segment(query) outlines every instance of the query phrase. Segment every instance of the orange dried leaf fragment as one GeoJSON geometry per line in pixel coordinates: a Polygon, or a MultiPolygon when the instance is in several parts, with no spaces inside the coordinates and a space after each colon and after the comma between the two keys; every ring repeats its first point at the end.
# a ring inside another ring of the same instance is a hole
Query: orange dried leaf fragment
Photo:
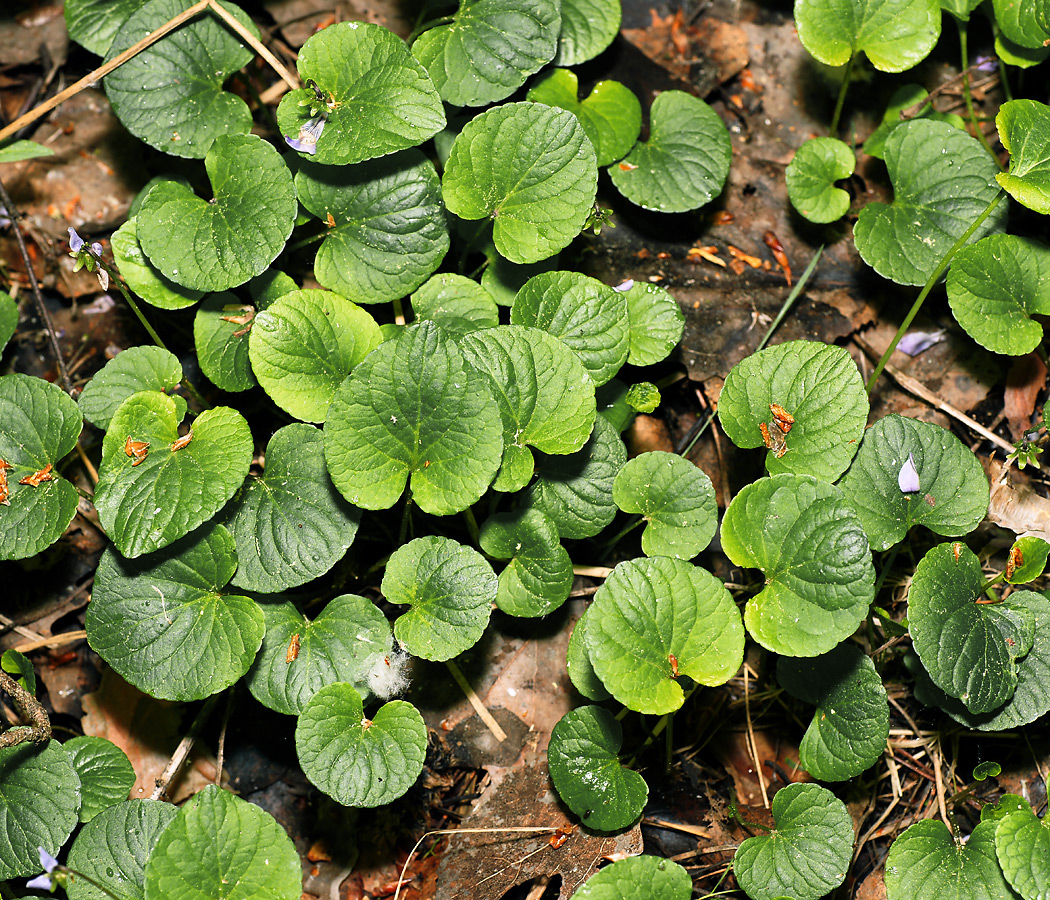
{"type": "Polygon", "coordinates": [[[781,406],[775,403],[771,403],[770,407],[775,423],[785,435],[789,433],[795,421],[794,417],[781,406]]]}
{"type": "Polygon", "coordinates": [[[41,483],[53,480],[54,476],[52,472],[52,464],[47,464],[44,468],[20,479],[18,483],[35,487],[39,486],[41,483]]]}
{"type": "Polygon", "coordinates": [[[295,632],[290,641],[286,653],[286,663],[289,664],[297,659],[300,651],[300,634],[295,632]]]}
{"type": "Polygon", "coordinates": [[[8,485],[7,472],[12,466],[4,460],[0,458],[0,504],[10,506],[9,498],[9,490],[8,485]]]}
{"type": "Polygon", "coordinates": [[[184,448],[193,440],[193,434],[192,430],[185,435],[179,438],[174,442],[170,446],[171,451],[174,452],[184,448]]]}
{"type": "Polygon", "coordinates": [[[129,435],[126,439],[124,450],[127,457],[133,458],[132,467],[139,466],[146,458],[150,444],[146,441],[139,441],[135,440],[129,435]]]}

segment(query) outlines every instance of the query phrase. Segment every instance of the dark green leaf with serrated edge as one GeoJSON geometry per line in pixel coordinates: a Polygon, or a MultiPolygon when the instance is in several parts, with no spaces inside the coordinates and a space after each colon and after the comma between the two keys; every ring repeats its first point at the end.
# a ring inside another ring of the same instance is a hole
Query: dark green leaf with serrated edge
{"type": "Polygon", "coordinates": [[[563,538],[578,539],[595,536],[615,518],[617,508],[611,497],[615,476],[627,460],[627,451],[615,428],[603,416],[598,416],[589,440],[580,451],[566,456],[543,456],[537,460],[536,477],[522,501],[523,506],[539,509],[552,519],[563,538]]]}
{"type": "Polygon", "coordinates": [[[534,508],[495,514],[487,519],[480,530],[479,543],[484,552],[495,558],[510,560],[499,576],[496,604],[504,612],[514,616],[535,617],[546,615],[561,606],[568,597],[573,581],[573,566],[567,551],[562,547],[557,529],[547,516],[534,508]]]}
{"type": "Polygon", "coordinates": [[[237,495],[224,510],[222,520],[234,537],[237,546],[238,568],[232,583],[243,589],[271,594],[301,585],[329,571],[343,556],[356,535],[361,515],[360,511],[346,502],[331,483],[324,459],[324,440],[321,431],[309,425],[297,423],[283,427],[274,433],[266,447],[264,476],[249,475],[237,495]]]}
{"type": "Polygon", "coordinates": [[[577,354],[597,387],[602,385],[615,375],[627,359],[630,346],[630,325],[625,296],[596,280],[577,272],[557,271],[538,274],[523,285],[515,298],[510,317],[511,323],[539,328],[557,337],[577,354]]]}
{"type": "Polygon", "coordinates": [[[616,476],[613,489],[613,500],[622,511],[642,515],[646,524],[641,540],[643,552],[648,556],[666,556],[690,560],[708,546],[718,526],[717,509],[714,489],[708,476],[694,464],[674,453],[654,451],[639,455],[627,462],[616,476]]]}
{"type": "Polygon", "coordinates": [[[157,840],[145,867],[145,896],[151,900],[213,900],[218,897],[233,900],[292,900],[302,893],[302,874],[299,858],[291,839],[280,825],[264,810],[214,785],[209,785],[188,800],[157,840]]]}
{"type": "Polygon", "coordinates": [[[329,166],[302,161],[295,179],[301,204],[329,226],[315,260],[315,276],[321,284],[359,303],[377,303],[401,298],[421,285],[441,262],[449,248],[450,240],[441,199],[440,181],[432,163],[416,148],[352,166],[329,166]]]}
{"type": "Polygon", "coordinates": [[[67,0],[64,5],[64,12],[69,37],[89,51],[99,56],[105,56],[114,38],[128,18],[144,4],[145,0],[67,0]]]}
{"type": "Polygon", "coordinates": [[[771,434],[775,432],[775,417],[769,405],[777,404],[794,418],[794,423],[783,439],[786,451],[779,459],[772,450],[766,455],[766,468],[770,474],[789,473],[809,475],[832,482],[848,468],[863,435],[869,408],[862,380],[855,363],[844,348],[815,342],[793,341],[767,348],[744,359],[728,375],[718,407],[719,419],[727,435],[738,446],[744,448],[760,447],[764,443],[760,425],[765,422],[771,434]]]}
{"type": "Polygon", "coordinates": [[[316,692],[326,685],[338,682],[350,683],[363,697],[370,694],[369,673],[375,664],[392,652],[392,630],[382,612],[371,601],[357,595],[346,594],[333,598],[313,620],[307,619],[291,601],[263,604],[267,633],[246,681],[254,697],[267,707],[288,715],[299,715],[316,692]],[[289,648],[298,636],[298,653],[289,661],[289,648]]]}
{"type": "Polygon", "coordinates": [[[103,441],[103,452],[94,502],[104,529],[124,557],[136,557],[164,547],[195,529],[221,509],[242,484],[251,462],[254,444],[247,424],[240,414],[224,406],[205,411],[192,424],[190,443],[178,449],[171,449],[179,439],[175,400],[160,392],[146,391],[132,395],[118,408],[103,441]],[[145,457],[138,464],[126,451],[128,440],[149,444],[145,457]]]}
{"type": "Polygon", "coordinates": [[[385,703],[371,719],[365,719],[361,697],[348,683],[329,684],[317,692],[300,715],[296,731],[296,748],[303,771],[313,784],[326,794],[345,806],[372,807],[384,805],[403,795],[412,785],[421,772],[427,743],[426,727],[418,711],[408,702],[396,700],[385,703]]]}
{"type": "Polygon", "coordinates": [[[734,564],[763,570],[766,587],[747,602],[744,620],[750,635],[765,648],[787,656],[816,656],[826,653],[856,630],[874,596],[874,572],[870,550],[861,522],[838,488],[809,476],[778,474],[747,485],[732,501],[723,518],[721,533],[722,549],[734,564]]]}
{"type": "MultiPolygon", "coordinates": [[[[228,76],[251,62],[255,52],[213,10],[205,10],[120,66],[104,78],[106,94],[118,119],[131,133],[164,154],[203,159],[218,137],[235,134],[246,135],[251,127],[251,113],[245,101],[221,87],[228,76]]],[[[118,26],[107,54],[108,62],[186,9],[182,0],[150,0],[118,26]]],[[[223,2],[221,6],[257,38],[259,33],[248,15],[236,5],[223,2]]]]}
{"type": "Polygon", "coordinates": [[[626,291],[615,289],[626,297],[629,326],[629,341],[630,349],[627,362],[632,365],[643,366],[652,365],[667,358],[681,340],[684,329],[685,317],[674,297],[665,288],[646,282],[634,281],[626,291]]]}
{"type": "MultiPolygon", "coordinates": [[[[418,145],[440,131],[446,124],[440,98],[429,76],[401,39],[381,26],[354,21],[337,23],[317,32],[300,48],[297,66],[304,85],[312,79],[325,96],[322,113],[327,118],[311,159],[325,165],[353,164],[418,145]]],[[[282,134],[295,140],[312,115],[310,104],[316,96],[309,86],[287,93],[277,109],[277,118],[282,134]]]]}
{"type": "Polygon", "coordinates": [[[617,756],[623,743],[621,725],[612,714],[598,706],[585,706],[568,711],[553,728],[548,749],[548,765],[552,781],[561,799],[589,830],[608,832],[626,829],[638,819],[648,798],[648,788],[641,775],[622,766],[617,756]]]}
{"type": "Polygon", "coordinates": [[[199,365],[205,376],[222,390],[230,392],[245,391],[256,385],[249,358],[249,337],[256,310],[255,306],[241,302],[229,291],[210,295],[198,308],[194,321],[194,339],[199,365]]]}
{"type": "Polygon", "coordinates": [[[1017,657],[1028,652],[1014,622],[1004,616],[1012,610],[1024,611],[1034,626],[1034,615],[1022,604],[1014,606],[1012,599],[1001,605],[977,605],[975,601],[981,598],[984,579],[978,559],[965,545],[945,543],[932,548],[918,564],[908,596],[909,627],[915,650],[934,683],[949,695],[960,699],[972,714],[990,713],[1013,696],[1018,682],[1017,657]]]}
{"type": "MultiPolygon", "coordinates": [[[[150,800],[130,800],[108,808],[95,817],[75,838],[68,859],[68,865],[126,900],[144,900],[144,872],[147,860],[161,834],[177,815],[179,809],[169,803],[150,800]]],[[[70,875],[67,888],[69,900],[112,900],[111,896],[76,875],[70,875]]]]}
{"type": "Polygon", "coordinates": [[[434,661],[448,660],[470,648],[479,640],[489,620],[490,609],[497,596],[497,578],[490,565],[477,551],[444,537],[430,536],[416,539],[398,548],[389,558],[382,582],[382,593],[391,604],[410,605],[411,609],[396,620],[394,630],[397,640],[412,655],[434,661]]]}
{"type": "Polygon", "coordinates": [[[499,315],[498,308],[491,294],[480,284],[464,276],[452,273],[441,273],[433,276],[411,295],[412,308],[417,319],[434,321],[456,339],[472,332],[499,326],[499,315]]]}
{"type": "Polygon", "coordinates": [[[800,763],[814,778],[824,781],[843,781],[861,774],[875,763],[885,749],[889,731],[889,711],[886,690],[871,660],[854,645],[841,644],[829,652],[818,657],[804,660],[781,657],[777,665],[777,681],[792,695],[817,707],[800,746],[800,763]]]}
{"type": "Polygon", "coordinates": [[[589,612],[585,638],[591,663],[603,684],[617,700],[634,711],[650,714],[667,714],[679,708],[685,699],[675,672],[707,686],[721,685],[734,675],[742,662],[744,633],[739,612],[725,587],[711,574],[682,560],[661,557],[631,560],[617,565],[597,592],[589,612]]]}
{"type": "Polygon", "coordinates": [[[86,622],[89,644],[122,678],[156,698],[187,701],[205,698],[234,683],[248,670],[262,642],[265,621],[261,609],[251,598],[223,592],[237,566],[233,537],[220,525],[210,525],[174,545],[143,560],[122,559],[112,548],[106,549],[98,568],[86,622]]]}
{"type": "Polygon", "coordinates": [[[0,291],[0,351],[2,351],[17,329],[19,314],[18,306],[15,300],[6,292],[0,291]]]}
{"type": "Polygon", "coordinates": [[[502,457],[502,427],[499,413],[483,377],[467,366],[457,346],[431,321],[404,328],[396,338],[381,345],[337,389],[325,426],[327,464],[335,485],[351,503],[365,509],[387,509],[397,501],[409,481],[413,500],[426,513],[446,515],[464,510],[478,500],[494,478],[502,457]]]}
{"type": "Polygon", "coordinates": [[[529,446],[548,454],[569,454],[581,449],[591,434],[596,414],[593,383],[580,360],[564,343],[541,329],[510,325],[463,336],[459,343],[467,363],[484,376],[499,408],[503,426],[503,462],[492,488],[499,491],[518,491],[533,477],[534,461],[529,446]]]}
{"type": "Polygon", "coordinates": [[[1029,810],[1010,813],[998,822],[995,834],[995,845],[997,858],[1004,874],[1011,887],[1025,900],[1042,900],[1050,896],[1050,815],[1045,815],[1041,821],[1030,808],[1029,810]]]}
{"type": "Polygon", "coordinates": [[[577,621],[571,634],[567,650],[567,670],[573,685],[580,694],[589,700],[599,702],[609,698],[610,694],[594,671],[586,644],[586,621],[589,610],[588,606],[577,621]]]}
{"type": "Polygon", "coordinates": [[[618,860],[590,877],[572,896],[572,900],[689,900],[692,893],[692,880],[689,874],[681,865],[664,858],[644,855],[618,860]]]}
{"type": "Polygon", "coordinates": [[[494,251],[488,259],[488,264],[481,275],[481,284],[493,297],[499,306],[511,307],[518,291],[529,279],[542,272],[555,271],[558,267],[559,254],[536,263],[522,265],[511,262],[494,251]]]}
{"type": "Polygon", "coordinates": [[[552,63],[559,66],[574,66],[594,58],[607,48],[619,33],[621,21],[621,6],[619,0],[562,0],[561,7],[562,20],[557,53],[552,63]]]}
{"type": "Polygon", "coordinates": [[[740,886],[752,900],[772,900],[789,897],[799,900],[815,900],[826,895],[844,881],[851,859],[854,834],[852,821],[845,805],[827,789],[814,784],[795,783],[785,786],[774,795],[771,810],[776,828],[769,834],[748,838],[738,848],[734,861],[734,872],[740,886]]]}
{"type": "Polygon", "coordinates": [[[807,220],[821,224],[833,222],[842,217],[849,209],[850,199],[848,192],[835,186],[835,182],[852,175],[856,162],[853,150],[841,141],[828,137],[818,137],[807,141],[800,147],[787,167],[785,174],[789,198],[793,207],[807,220]]]}
{"type": "Polygon", "coordinates": [[[0,503],[0,559],[21,559],[33,556],[58,540],[76,513],[79,498],[76,488],[54,470],[60,460],[75,447],[82,428],[82,417],[78,405],[56,385],[24,374],[11,374],[0,377],[0,458],[6,465],[0,469],[0,476],[7,485],[7,503],[0,503]],[[44,471],[46,467],[51,478],[36,485],[19,483],[23,479],[44,471]]]}
{"type": "Polygon", "coordinates": [[[1036,579],[1045,571],[1047,560],[1050,555],[1050,545],[1043,539],[1033,536],[1019,538],[1015,541],[1010,552],[1012,558],[1016,552],[1020,559],[1015,565],[1013,573],[1008,575],[1006,579],[1009,584],[1026,584],[1036,579]]]}
{"type": "Polygon", "coordinates": [[[1034,49],[1042,47],[1046,41],[1050,40],[1050,35],[1039,15],[1036,3],[1031,0],[993,0],[994,17],[997,24],[1007,39],[1023,48],[1034,49]]]}
{"type": "Polygon", "coordinates": [[[336,293],[319,290],[298,290],[284,295],[254,317],[249,338],[249,355],[253,371],[260,384],[279,407],[297,418],[318,423],[325,422],[331,400],[342,381],[381,342],[378,324],[365,310],[336,293]]]}
{"type": "Polygon", "coordinates": [[[893,842],[886,861],[885,883],[888,900],[909,900],[913,898],[939,898],[943,900],[1016,900],[1003,876],[996,858],[994,837],[997,823],[991,821],[978,824],[965,843],[956,840],[942,821],[930,819],[913,824],[893,842]]]}
{"type": "Polygon", "coordinates": [[[412,53],[427,69],[442,99],[453,106],[483,106],[507,98],[524,83],[528,76],[538,71],[555,56],[561,24],[560,4],[551,0],[460,0],[459,8],[450,21],[425,31],[413,44],[412,53]]]}
{"type": "Polygon", "coordinates": [[[890,99],[880,124],[864,143],[862,149],[864,153],[882,159],[884,155],[886,140],[893,131],[906,120],[900,117],[903,112],[919,105],[921,110],[910,118],[924,118],[948,123],[959,129],[965,129],[964,120],[958,114],[937,112],[931,104],[922,105],[930,93],[923,85],[909,82],[896,89],[890,99]]]}
{"type": "Polygon", "coordinates": [[[206,292],[187,288],[166,277],[150,263],[140,245],[137,236],[137,217],[131,217],[111,236],[111,243],[115,263],[122,277],[131,291],[155,307],[171,310],[184,308],[194,305],[206,292]]]}
{"type": "Polygon", "coordinates": [[[205,158],[205,166],[215,199],[209,203],[181,184],[169,180],[156,185],[145,198],[136,224],[137,239],[150,262],[164,275],[183,286],[204,291],[219,291],[238,286],[264,271],[283,249],[295,221],[297,205],[292,175],[275,149],[255,135],[218,136],[205,158]]]}
{"type": "Polygon", "coordinates": [[[998,31],[995,36],[994,47],[995,54],[1004,65],[1009,65],[1024,69],[1038,65],[1050,57],[1050,46],[1041,47],[1036,49],[1023,47],[1009,40],[1002,32],[998,31]]]}
{"type": "Polygon", "coordinates": [[[33,663],[28,657],[10,647],[0,655],[0,668],[7,673],[29,693],[35,696],[36,690],[36,678],[33,663]]]}
{"type": "Polygon", "coordinates": [[[613,183],[625,197],[642,208],[663,212],[684,212],[702,207],[720,193],[728,175],[731,157],[731,145],[728,130],[716,112],[703,101],[689,94],[674,90],[661,93],[651,105],[649,140],[637,144],[623,161],[607,168],[613,183]]]}
{"type": "Polygon", "coordinates": [[[71,757],[73,767],[80,779],[82,799],[78,819],[83,823],[88,822],[106,809],[127,800],[128,795],[136,780],[135,772],[126,754],[112,742],[101,737],[84,735],[67,741],[61,746],[71,757]]]}
{"type": "Polygon", "coordinates": [[[562,250],[579,234],[592,209],[598,180],[594,150],[579,120],[570,112],[534,102],[508,103],[482,113],[466,125],[453,146],[442,180],[443,197],[450,211],[465,220],[493,219],[493,237],[498,253],[516,264],[536,263],[562,250]]]}
{"type": "Polygon", "coordinates": [[[40,872],[39,846],[55,857],[78,823],[77,811],[81,802],[80,783],[69,756],[55,740],[44,745],[27,743],[0,749],[0,880],[35,875],[40,872]]]}
{"type": "MultiPolygon", "coordinates": [[[[178,388],[183,374],[181,365],[173,353],[156,346],[138,346],[125,349],[105,364],[87,384],[77,401],[84,418],[102,430],[108,429],[113,416],[122,403],[132,395],[141,391],[157,391],[173,395],[178,388]]],[[[176,423],[184,419],[187,409],[186,399],[174,395],[176,423]]]]}
{"type": "Polygon", "coordinates": [[[998,173],[995,180],[1016,200],[1025,206],[1043,214],[1050,214],[1050,107],[1034,100],[1013,100],[1001,106],[996,117],[996,124],[1001,142],[1011,155],[1008,173],[998,173]]]}
{"type": "Polygon", "coordinates": [[[8,163],[54,155],[54,151],[34,141],[28,140],[17,140],[9,143],[4,142],[0,149],[0,163],[8,163]]]}
{"type": "MultiPolygon", "coordinates": [[[[606,166],[626,155],[634,145],[640,132],[642,120],[640,103],[634,93],[617,81],[599,81],[584,100],[578,100],[578,80],[575,73],[567,69],[553,69],[540,76],[530,88],[527,95],[528,100],[567,110],[573,113],[580,121],[595,150],[598,166],[606,166]]],[[[600,5],[594,0],[577,0],[587,4],[600,5]]]]}
{"type": "Polygon", "coordinates": [[[989,486],[979,460],[952,434],[940,426],[897,415],[887,415],[866,430],[855,460],[839,485],[860,519],[873,549],[883,551],[900,542],[915,524],[922,524],[937,534],[952,537],[968,534],[981,522],[988,508],[989,486]],[[899,475],[910,455],[919,478],[919,492],[905,493],[900,489],[899,475]]]}
{"type": "MultiPolygon", "coordinates": [[[[868,203],[860,213],[855,229],[855,245],[862,258],[881,275],[899,284],[923,285],[950,248],[965,233],[998,193],[994,177],[998,170],[993,159],[974,138],[948,124],[922,119],[903,123],[892,132],[885,144],[885,163],[894,188],[894,201],[889,205],[879,202],[868,203]]],[[[968,240],[969,244],[992,232],[1003,229],[1007,208],[1001,203],[968,240]]]]}

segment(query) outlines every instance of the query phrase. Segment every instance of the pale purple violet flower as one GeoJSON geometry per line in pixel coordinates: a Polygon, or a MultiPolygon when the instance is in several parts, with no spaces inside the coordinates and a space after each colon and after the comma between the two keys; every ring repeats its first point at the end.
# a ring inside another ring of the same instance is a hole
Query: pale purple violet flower
{"type": "Polygon", "coordinates": [[[322,115],[306,121],[301,127],[297,138],[292,138],[285,136],[285,141],[292,149],[312,155],[316,154],[316,145],[326,124],[326,119],[322,115]]]}
{"type": "Polygon", "coordinates": [[[69,234],[69,244],[71,253],[75,254],[80,252],[84,245],[84,241],[72,226],[67,229],[69,234]]]}
{"type": "Polygon", "coordinates": [[[942,329],[930,332],[920,331],[910,332],[903,337],[897,345],[897,349],[909,356],[913,357],[918,355],[944,339],[945,331],[942,329]]]}
{"type": "Polygon", "coordinates": [[[914,493],[920,491],[919,477],[914,462],[913,456],[910,452],[908,458],[901,468],[898,477],[898,481],[899,487],[902,493],[914,493]]]}
{"type": "Polygon", "coordinates": [[[632,279],[628,279],[612,289],[615,291],[620,292],[627,292],[631,290],[634,286],[634,282],[632,279]]]}
{"type": "Polygon", "coordinates": [[[90,246],[91,252],[97,257],[101,257],[103,250],[101,243],[97,242],[93,242],[90,246]]]}
{"type": "MultiPolygon", "coordinates": [[[[40,845],[38,852],[41,865],[45,873],[27,882],[27,888],[34,889],[53,890],[53,884],[50,875],[60,863],[53,857],[40,845]]],[[[75,233],[72,228],[70,230],[74,235],[75,233]]]]}
{"type": "Polygon", "coordinates": [[[974,68],[980,71],[988,73],[993,72],[998,68],[998,61],[996,57],[988,56],[979,56],[976,61],[974,68]]]}

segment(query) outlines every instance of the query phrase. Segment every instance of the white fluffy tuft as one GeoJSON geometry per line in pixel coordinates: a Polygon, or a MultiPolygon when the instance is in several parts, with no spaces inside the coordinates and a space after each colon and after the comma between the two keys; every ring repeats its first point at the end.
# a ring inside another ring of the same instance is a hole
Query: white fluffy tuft
{"type": "Polygon", "coordinates": [[[411,656],[398,650],[393,649],[388,652],[377,654],[372,660],[367,675],[368,686],[376,697],[382,700],[386,700],[405,692],[411,683],[408,671],[411,656]]]}

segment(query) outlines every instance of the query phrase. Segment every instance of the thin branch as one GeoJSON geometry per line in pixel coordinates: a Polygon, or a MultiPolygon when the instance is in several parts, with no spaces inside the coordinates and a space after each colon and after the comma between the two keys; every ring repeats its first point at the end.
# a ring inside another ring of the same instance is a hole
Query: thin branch
{"type": "Polygon", "coordinates": [[[45,743],[50,740],[52,731],[50,722],[45,709],[36,698],[7,673],[0,668],[0,689],[10,697],[17,712],[28,723],[29,727],[13,727],[0,734],[0,748],[7,748],[23,743],[45,743]]]}
{"type": "Polygon", "coordinates": [[[189,730],[176,749],[160,777],[156,779],[154,788],[150,800],[160,800],[165,794],[169,785],[187,758],[199,734],[214,708],[219,695],[210,696],[200,710],[189,730]]]}

